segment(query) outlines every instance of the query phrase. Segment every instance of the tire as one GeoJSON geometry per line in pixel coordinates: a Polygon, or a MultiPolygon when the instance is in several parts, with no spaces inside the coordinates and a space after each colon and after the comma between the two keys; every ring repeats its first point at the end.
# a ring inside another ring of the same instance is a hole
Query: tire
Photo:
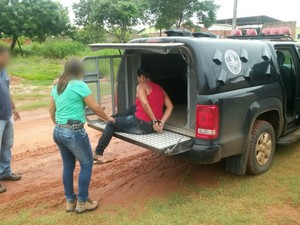
{"type": "Polygon", "coordinates": [[[271,166],[273,159],[275,151],[275,145],[276,139],[274,129],[270,123],[262,120],[257,120],[254,125],[253,129],[251,133],[251,138],[249,146],[249,152],[247,166],[247,173],[255,175],[261,174],[267,171],[271,166]]]}

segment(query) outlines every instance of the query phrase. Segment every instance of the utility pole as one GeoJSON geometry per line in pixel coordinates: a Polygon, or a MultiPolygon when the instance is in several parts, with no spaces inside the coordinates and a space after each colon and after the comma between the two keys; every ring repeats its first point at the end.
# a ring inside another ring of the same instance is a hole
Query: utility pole
{"type": "Polygon", "coordinates": [[[238,4],[238,0],[234,0],[234,8],[233,13],[232,28],[234,30],[236,30],[237,24],[237,14],[238,4]]]}

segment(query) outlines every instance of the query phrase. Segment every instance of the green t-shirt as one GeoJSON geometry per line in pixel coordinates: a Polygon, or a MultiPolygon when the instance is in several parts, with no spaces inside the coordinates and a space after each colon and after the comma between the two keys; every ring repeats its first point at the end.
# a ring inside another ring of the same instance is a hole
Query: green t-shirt
{"type": "Polygon", "coordinates": [[[91,94],[91,92],[87,84],[82,81],[78,80],[71,80],[63,93],[59,95],[57,91],[57,84],[52,89],[52,94],[51,94],[54,99],[56,108],[55,118],[57,123],[62,124],[67,124],[67,120],[78,120],[84,123],[86,122],[85,115],[85,103],[83,99],[91,94]]]}

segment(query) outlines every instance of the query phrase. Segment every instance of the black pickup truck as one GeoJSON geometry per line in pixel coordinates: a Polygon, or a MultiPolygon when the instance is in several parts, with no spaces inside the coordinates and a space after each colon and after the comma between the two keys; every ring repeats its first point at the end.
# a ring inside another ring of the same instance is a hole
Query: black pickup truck
{"type": "MultiPolygon", "coordinates": [[[[165,37],[136,39],[124,44],[94,44],[90,45],[93,50],[108,49],[117,49],[117,54],[108,56],[85,57],[84,61],[86,68],[85,80],[90,86],[98,100],[102,104],[110,105],[111,113],[122,110],[134,103],[137,82],[136,71],[138,67],[143,66],[149,68],[152,80],[162,86],[170,96],[174,104],[174,113],[167,123],[164,134],[135,135],[122,133],[116,133],[116,137],[168,156],[175,155],[193,163],[206,164],[214,163],[226,158],[226,169],[235,174],[261,174],[270,168],[274,154],[276,144],[287,144],[297,141],[300,137],[299,125],[300,103],[300,44],[292,41],[248,40],[184,37],[174,37],[165,37]]],[[[100,131],[104,130],[105,124],[97,120],[91,111],[87,108],[88,125],[100,131]]]]}

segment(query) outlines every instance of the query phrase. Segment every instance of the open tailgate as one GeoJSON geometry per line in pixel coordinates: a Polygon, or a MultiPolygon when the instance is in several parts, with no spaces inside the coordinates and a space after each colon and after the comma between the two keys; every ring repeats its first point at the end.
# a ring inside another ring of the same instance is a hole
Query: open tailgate
{"type": "Polygon", "coordinates": [[[159,53],[162,54],[168,54],[171,49],[181,47],[186,45],[183,43],[107,43],[103,44],[101,43],[99,44],[93,44],[89,45],[90,48],[95,51],[95,50],[108,49],[130,50],[146,50],[159,53]]]}
{"type": "MultiPolygon", "coordinates": [[[[116,132],[114,136],[120,139],[131,143],[148,149],[156,152],[163,155],[176,155],[188,151],[192,149],[193,142],[192,138],[181,134],[169,131],[165,131],[161,134],[153,133],[152,134],[140,135],[116,132]]],[[[89,121],[88,126],[102,132],[105,129],[106,123],[95,120],[96,121],[89,121]]]]}
{"type": "MultiPolygon", "coordinates": [[[[99,104],[101,104],[103,100],[104,102],[111,98],[111,108],[104,104],[107,110],[111,109],[111,113],[115,114],[116,99],[115,88],[116,84],[115,77],[114,61],[121,60],[125,61],[122,73],[124,77],[125,89],[124,101],[127,107],[132,104],[129,101],[130,98],[129,93],[133,87],[129,88],[129,83],[130,79],[127,74],[134,74],[139,65],[138,54],[121,54],[119,55],[86,57],[83,61],[87,63],[90,62],[94,67],[90,71],[85,73],[84,81],[90,85],[95,85],[92,89],[99,104]],[[104,60],[108,60],[110,70],[105,80],[101,79],[101,66],[105,65],[104,60]],[[103,90],[101,86],[101,81],[103,85],[106,81],[110,81],[111,95],[102,96],[101,94],[103,90]],[[132,64],[132,59],[136,59],[137,64],[132,64]],[[127,66],[127,62],[131,60],[130,66],[127,66]]],[[[194,140],[194,134],[179,133],[182,131],[175,132],[168,130],[166,126],[166,130],[162,134],[152,133],[153,134],[139,135],[116,132],[114,136],[120,139],[156,152],[163,155],[176,155],[191,150],[194,140]]],[[[144,50],[161,54],[168,54],[171,50],[185,46],[185,43],[108,43],[104,44],[91,44],[90,46],[92,50],[108,49],[129,50],[144,50]]],[[[88,124],[89,127],[103,132],[107,124],[94,118],[89,118],[94,116],[94,114],[91,110],[87,108],[86,113],[88,124]]]]}

